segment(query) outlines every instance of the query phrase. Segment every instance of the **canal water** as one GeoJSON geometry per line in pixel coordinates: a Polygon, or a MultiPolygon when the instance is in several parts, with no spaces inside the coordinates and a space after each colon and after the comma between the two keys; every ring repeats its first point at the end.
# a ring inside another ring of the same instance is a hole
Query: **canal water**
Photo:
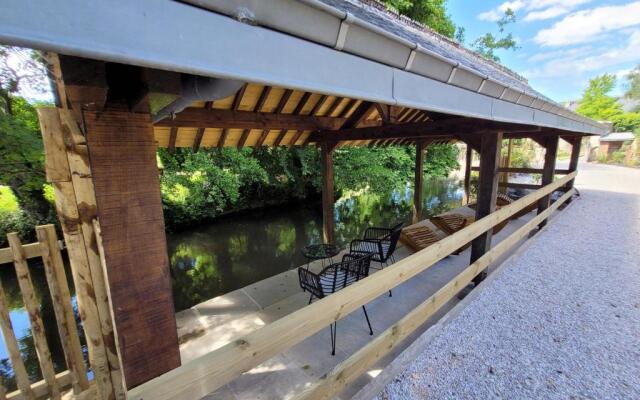
{"type": "MultiPolygon", "coordinates": [[[[304,264],[306,260],[300,252],[305,245],[322,242],[322,216],[319,204],[310,204],[266,209],[223,219],[179,233],[167,235],[176,311],[183,310],[208,299],[218,296],[304,264]]],[[[338,200],[335,205],[336,243],[345,246],[353,239],[361,237],[368,226],[391,226],[398,222],[409,223],[412,215],[413,195],[412,187],[408,185],[403,188],[383,193],[360,192],[347,194],[338,200]]],[[[463,188],[460,180],[449,178],[427,178],[424,183],[423,208],[426,218],[460,206],[463,198],[463,188]]]]}
{"type": "MultiPolygon", "coordinates": [[[[175,307],[178,312],[200,302],[234,290],[303,264],[305,260],[300,250],[308,244],[321,242],[322,220],[320,204],[290,205],[222,218],[214,222],[167,236],[175,307]]],[[[347,194],[338,200],[335,205],[336,241],[345,246],[351,240],[362,236],[368,226],[389,226],[399,222],[410,222],[412,213],[413,189],[408,185],[403,188],[383,193],[360,192],[347,194]]],[[[0,279],[5,292],[11,320],[25,365],[32,382],[42,379],[29,322],[12,264],[1,264],[0,279]]],[[[59,340],[55,316],[42,265],[37,259],[29,260],[31,274],[56,372],[65,370],[64,354],[59,340]]],[[[438,214],[461,205],[463,195],[462,182],[449,178],[426,178],[424,188],[424,213],[426,217],[438,214]]],[[[16,390],[15,379],[3,337],[0,346],[0,375],[7,391],[16,390]]],[[[77,322],[79,324],[76,300],[70,271],[67,264],[67,275],[77,322]]],[[[79,329],[86,359],[86,347],[82,329],[79,329]]]]}

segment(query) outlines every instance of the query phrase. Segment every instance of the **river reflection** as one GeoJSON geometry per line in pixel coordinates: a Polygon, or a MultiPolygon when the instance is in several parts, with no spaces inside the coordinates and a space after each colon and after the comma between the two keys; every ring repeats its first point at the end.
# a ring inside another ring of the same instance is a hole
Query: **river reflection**
{"type": "MultiPolygon", "coordinates": [[[[319,205],[315,204],[311,206],[299,205],[290,205],[262,210],[223,219],[179,233],[168,235],[169,254],[172,271],[174,300],[176,311],[183,310],[203,301],[251,284],[305,263],[301,250],[307,244],[321,242],[322,217],[319,205]]],[[[338,244],[345,245],[355,238],[360,237],[368,226],[389,226],[397,222],[411,222],[414,189],[408,185],[403,188],[385,193],[354,193],[346,195],[335,203],[336,237],[338,244]]],[[[450,178],[425,179],[424,192],[424,217],[438,214],[461,205],[463,194],[461,182],[450,178]]]]}
{"type": "MultiPolygon", "coordinates": [[[[0,264],[0,278],[5,294],[11,321],[25,367],[32,383],[42,379],[41,373],[30,326],[29,317],[24,305],[13,264],[0,264]]],[[[40,305],[40,312],[49,348],[56,373],[66,370],[64,355],[60,341],[53,306],[49,292],[42,263],[37,259],[29,260],[29,269],[35,291],[37,301],[40,305]]],[[[3,385],[8,392],[16,389],[15,377],[3,336],[0,345],[0,373],[3,385]]],[[[72,298],[73,306],[76,317],[76,323],[79,324],[79,317],[70,272],[66,262],[68,283],[72,298]]],[[[78,324],[78,329],[86,360],[86,349],[83,332],[78,324]]]]}

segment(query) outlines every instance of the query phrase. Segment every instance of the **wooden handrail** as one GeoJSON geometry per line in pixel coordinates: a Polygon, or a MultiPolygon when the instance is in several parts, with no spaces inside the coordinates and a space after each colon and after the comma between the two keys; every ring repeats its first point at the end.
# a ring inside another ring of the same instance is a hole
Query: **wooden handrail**
{"type": "Polygon", "coordinates": [[[294,400],[328,399],[332,398],[348,385],[364,373],[380,359],[386,355],[425,322],[462,289],[470,283],[474,277],[526,236],[542,221],[573,195],[575,190],[571,189],[549,207],[499,243],[475,262],[470,265],[435,293],[378,336],[347,359],[336,366],[328,373],[296,396],[294,400]]]}
{"type": "MultiPolygon", "coordinates": [[[[38,257],[42,255],[41,248],[39,243],[32,243],[30,244],[26,244],[22,245],[23,250],[25,258],[28,259],[38,257]]],[[[0,248],[0,264],[13,263],[13,256],[10,248],[0,248]]]]}
{"type": "Polygon", "coordinates": [[[392,268],[387,268],[336,293],[309,305],[194,360],[130,390],[127,395],[129,400],[195,399],[199,399],[272,357],[286,350],[339,319],[391,289],[430,267],[459,248],[461,244],[467,243],[529,205],[565,185],[577,176],[577,172],[574,172],[508,205],[429,247],[395,263],[392,268]]]}
{"type": "MultiPolygon", "coordinates": [[[[514,167],[499,167],[498,172],[501,173],[540,173],[540,175],[543,171],[543,169],[534,168],[514,167]]],[[[567,169],[557,169],[553,172],[558,175],[562,175],[569,174],[570,171],[567,169]]],[[[470,168],[473,171],[480,171],[480,167],[474,166],[470,168]]]]}

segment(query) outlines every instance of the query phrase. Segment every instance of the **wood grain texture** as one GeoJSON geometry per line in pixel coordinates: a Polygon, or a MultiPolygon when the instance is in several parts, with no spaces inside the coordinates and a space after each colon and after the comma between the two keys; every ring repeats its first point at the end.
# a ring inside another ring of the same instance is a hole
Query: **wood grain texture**
{"type": "Polygon", "coordinates": [[[176,325],[175,321],[158,173],[151,121],[149,115],[107,111],[102,113],[85,112],[85,120],[98,216],[101,226],[105,260],[116,328],[118,335],[126,384],[130,389],[180,365],[176,325]]]}
{"type": "Polygon", "coordinates": [[[52,145],[49,139],[58,135],[64,138],[67,164],[56,164],[56,168],[66,168],[69,172],[70,180],[53,182],[56,210],[63,233],[71,266],[71,270],[77,297],[78,305],[89,352],[89,362],[94,375],[96,392],[100,399],[113,399],[124,389],[114,389],[107,348],[112,341],[104,335],[101,322],[100,308],[97,303],[105,290],[95,285],[91,271],[91,256],[94,252],[90,247],[92,231],[83,231],[87,219],[96,217],[89,204],[95,204],[87,151],[83,136],[79,131],[73,114],[68,110],[51,108],[43,108],[38,111],[42,130],[51,130],[50,134],[43,134],[43,142],[45,149],[52,145]],[[51,122],[43,125],[43,118],[51,122]],[[76,192],[74,183],[78,185],[76,192]]]}
{"type": "MultiPolygon", "coordinates": [[[[479,220],[495,211],[498,186],[498,171],[502,137],[502,132],[496,133],[486,133],[482,135],[481,142],[480,167],[480,176],[478,186],[476,213],[475,218],[479,220]]],[[[479,258],[491,248],[492,229],[477,237],[472,243],[471,258],[471,264],[479,258]]]]}
{"type": "Polygon", "coordinates": [[[9,309],[7,304],[5,292],[2,284],[0,282],[0,327],[9,356],[14,373],[19,393],[26,399],[30,400],[35,398],[25,366],[21,356],[20,350],[9,314],[9,309]]]}
{"type": "Polygon", "coordinates": [[[42,260],[56,318],[58,329],[67,367],[71,373],[73,390],[75,394],[81,393],[89,388],[89,382],[74,314],[63,261],[57,242],[57,237],[54,225],[36,226],[36,232],[42,251],[42,260]]]}
{"type": "Polygon", "coordinates": [[[22,249],[22,245],[16,233],[8,233],[7,238],[14,257],[14,263],[18,282],[23,299],[25,308],[28,313],[32,334],[37,356],[42,374],[47,386],[48,392],[52,399],[60,399],[60,388],[55,375],[53,364],[40,312],[40,307],[36,296],[27,262],[22,249]]]}

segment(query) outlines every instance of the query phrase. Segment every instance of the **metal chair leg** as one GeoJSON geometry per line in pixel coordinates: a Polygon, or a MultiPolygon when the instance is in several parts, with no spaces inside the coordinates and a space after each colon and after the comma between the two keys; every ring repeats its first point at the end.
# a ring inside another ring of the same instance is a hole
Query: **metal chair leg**
{"type": "Polygon", "coordinates": [[[337,320],[330,325],[331,337],[332,351],[331,355],[334,356],[335,356],[335,352],[337,331],[337,320]]]}
{"type": "Polygon", "coordinates": [[[311,304],[313,298],[313,294],[311,294],[309,299],[308,304],[311,304]]]}
{"type": "Polygon", "coordinates": [[[365,306],[363,304],[362,308],[368,325],[370,331],[370,335],[373,335],[373,331],[370,322],[365,306]]]}

